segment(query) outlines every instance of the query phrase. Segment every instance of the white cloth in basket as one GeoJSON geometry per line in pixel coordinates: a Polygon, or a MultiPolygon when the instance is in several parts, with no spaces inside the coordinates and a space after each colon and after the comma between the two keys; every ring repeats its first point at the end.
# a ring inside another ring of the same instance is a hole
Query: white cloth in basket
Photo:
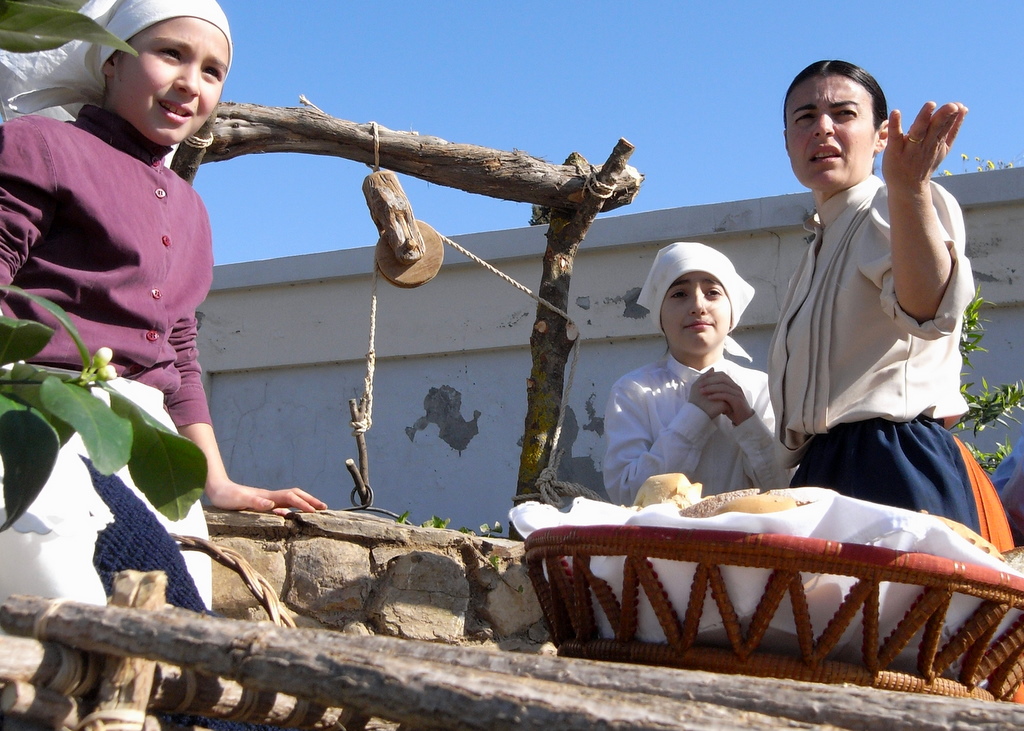
{"type": "MultiPolygon", "coordinates": [[[[510,519],[524,538],[538,529],[563,526],[629,525],[779,534],[890,548],[902,551],[931,554],[1024,578],[1007,564],[968,542],[937,517],[846,497],[826,488],[804,487],[786,491],[802,504],[797,507],[775,513],[755,514],[732,512],[705,518],[681,517],[676,506],[658,505],[638,510],[578,497],[566,512],[535,502],[521,504],[510,511],[510,519]]],[[[823,574],[804,576],[815,634],[820,633],[856,580],[823,574]]],[[[771,570],[730,566],[722,569],[731,600],[744,627],[754,613],[771,570]]],[[[686,606],[696,564],[655,558],[652,563],[673,605],[681,612],[686,606]]],[[[882,637],[902,619],[921,589],[912,585],[886,584],[880,598],[880,628],[882,637]]],[[[775,616],[761,648],[765,650],[791,653],[795,648],[795,626],[786,601],[775,616]]],[[[723,620],[710,599],[706,599],[697,638],[702,642],[727,646],[723,620]]],[[[637,640],[665,643],[665,635],[645,595],[639,601],[637,640]]],[[[621,599],[623,564],[622,556],[591,557],[591,571],[611,585],[621,599]]],[[[857,663],[861,655],[861,622],[853,621],[830,657],[857,663]]],[[[946,636],[951,636],[982,600],[959,594],[955,595],[946,617],[946,636]]],[[[893,667],[913,667],[916,656],[916,643],[910,642],[893,667]]],[[[614,631],[598,605],[596,613],[602,637],[614,637],[614,631]]],[[[1021,615],[1019,611],[1011,610],[996,637],[1021,615]]]]}

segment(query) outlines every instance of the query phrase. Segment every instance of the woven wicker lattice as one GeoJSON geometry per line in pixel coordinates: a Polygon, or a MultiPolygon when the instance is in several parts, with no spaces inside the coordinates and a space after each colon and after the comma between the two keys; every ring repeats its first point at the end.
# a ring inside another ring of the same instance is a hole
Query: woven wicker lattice
{"type": "Polygon", "coordinates": [[[525,543],[529,571],[560,655],[831,683],[851,683],[895,690],[1009,701],[1024,678],[1024,578],[991,569],[924,554],[792,536],[631,526],[552,527],[534,532],[525,543]],[[738,606],[734,592],[737,575],[764,583],[756,606],[738,606]],[[663,641],[643,636],[640,613],[653,613],[663,641]],[[709,639],[701,630],[702,617],[715,616],[716,636],[709,639]],[[685,587],[664,585],[667,574],[691,576],[685,587]],[[821,595],[831,592],[836,601],[822,608],[821,595]],[[856,656],[850,658],[851,635],[856,656]]]}

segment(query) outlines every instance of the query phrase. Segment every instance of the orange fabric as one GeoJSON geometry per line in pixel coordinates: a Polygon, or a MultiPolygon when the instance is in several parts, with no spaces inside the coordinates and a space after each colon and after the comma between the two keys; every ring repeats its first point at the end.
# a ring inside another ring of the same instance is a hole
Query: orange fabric
{"type": "MultiPolygon", "coordinates": [[[[970,478],[979,516],[980,534],[1000,551],[1006,551],[1015,547],[1006,514],[995,488],[988,474],[980,465],[963,442],[954,435],[955,440],[960,450],[970,478]]],[[[1024,684],[1014,692],[1013,703],[1024,704],[1024,684]]]]}
{"type": "Polygon", "coordinates": [[[980,465],[963,442],[954,435],[955,440],[960,450],[971,481],[980,522],[980,535],[991,543],[1000,551],[1006,551],[1015,547],[1006,514],[995,488],[988,474],[980,465]]]}

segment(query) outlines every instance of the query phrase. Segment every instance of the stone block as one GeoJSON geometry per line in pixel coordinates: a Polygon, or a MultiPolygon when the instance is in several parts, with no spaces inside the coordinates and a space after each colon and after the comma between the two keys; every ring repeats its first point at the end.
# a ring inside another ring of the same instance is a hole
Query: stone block
{"type": "Polygon", "coordinates": [[[422,551],[416,551],[394,558],[379,581],[370,607],[370,618],[379,633],[411,639],[457,642],[464,637],[470,596],[470,588],[462,563],[446,555],[422,551]]]}
{"type": "Polygon", "coordinates": [[[496,637],[501,638],[510,636],[526,630],[535,623],[543,619],[543,615],[525,566],[521,564],[512,564],[502,573],[492,589],[487,593],[481,610],[482,618],[489,623],[496,637]]]}
{"type": "Polygon", "coordinates": [[[290,579],[287,600],[298,612],[307,613],[332,626],[342,624],[346,618],[355,613],[362,613],[373,582],[367,548],[355,544],[328,538],[312,538],[290,542],[290,579]]]}
{"type": "MultiPolygon", "coordinates": [[[[238,572],[213,561],[213,609],[224,616],[237,619],[268,618],[238,572]]],[[[272,541],[261,541],[238,537],[222,537],[215,542],[218,546],[236,551],[265,579],[279,596],[283,590],[286,574],[286,564],[283,544],[272,541]]]]}

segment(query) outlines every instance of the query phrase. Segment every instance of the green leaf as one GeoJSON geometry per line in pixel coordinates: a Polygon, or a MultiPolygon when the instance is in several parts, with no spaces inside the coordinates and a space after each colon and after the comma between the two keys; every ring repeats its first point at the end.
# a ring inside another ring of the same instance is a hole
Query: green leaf
{"type": "Polygon", "coordinates": [[[37,414],[1,396],[5,410],[0,415],[0,457],[4,465],[3,492],[6,519],[0,527],[0,531],[7,529],[25,513],[39,494],[53,470],[60,448],[58,436],[48,422],[37,414]]]}
{"type": "Polygon", "coordinates": [[[54,49],[72,40],[81,40],[107,46],[136,55],[135,51],[125,42],[110,33],[90,18],[79,13],[73,4],[52,2],[34,2],[23,0],[7,0],[0,5],[0,47],[13,52],[31,52],[54,49]]]}
{"type": "Polygon", "coordinates": [[[19,362],[12,365],[5,378],[0,379],[0,389],[9,394],[12,399],[26,406],[36,409],[40,416],[46,419],[57,432],[63,446],[75,433],[74,428],[50,412],[40,398],[40,388],[42,381],[49,377],[55,377],[61,379],[73,379],[74,375],[52,372],[45,368],[19,362]]]}
{"type": "MultiPolygon", "coordinates": [[[[87,0],[17,0],[26,5],[33,5],[43,7],[59,8],[71,11],[79,11],[85,5],[87,0]]],[[[0,0],[0,7],[6,4],[6,0],[0,0]]]]}
{"type": "Polygon", "coordinates": [[[105,402],[91,394],[87,388],[66,383],[51,375],[43,381],[39,389],[40,400],[45,408],[75,429],[80,435],[95,467],[103,474],[113,474],[128,462],[133,446],[132,424],[112,411],[105,402]]]}
{"type": "Polygon", "coordinates": [[[90,365],[91,357],[84,343],[73,322],[65,311],[53,302],[25,291],[18,287],[11,285],[0,285],[0,292],[6,292],[27,298],[53,315],[68,333],[78,348],[84,369],[90,365]]]}
{"type": "Polygon", "coordinates": [[[134,434],[128,467],[133,481],[160,513],[173,521],[185,517],[192,505],[202,496],[207,476],[207,464],[205,456],[198,446],[186,438],[166,428],[134,403],[119,393],[110,390],[111,406],[114,411],[131,422],[134,434]]]}
{"type": "Polygon", "coordinates": [[[29,320],[17,320],[0,316],[0,364],[8,364],[35,356],[48,343],[54,332],[51,328],[37,322],[29,320]]]}

